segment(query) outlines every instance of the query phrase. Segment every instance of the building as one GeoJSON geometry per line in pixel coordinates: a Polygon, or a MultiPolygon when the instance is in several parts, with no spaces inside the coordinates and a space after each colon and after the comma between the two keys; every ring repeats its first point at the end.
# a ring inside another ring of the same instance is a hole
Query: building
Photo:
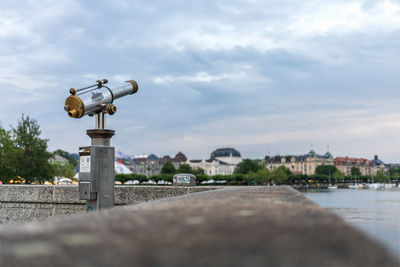
{"type": "Polygon", "coordinates": [[[337,157],[334,159],[334,163],[337,169],[342,172],[347,176],[351,176],[351,167],[355,167],[359,168],[362,175],[375,175],[378,169],[379,168],[375,168],[375,166],[374,162],[364,158],[352,158],[345,156],[347,157],[337,157]]]}
{"type": "Polygon", "coordinates": [[[162,168],[159,163],[159,159],[156,155],[152,154],[148,155],[150,156],[143,155],[134,157],[132,167],[135,173],[144,175],[148,177],[155,175],[160,174],[161,168],[162,168]]]}
{"type": "Polygon", "coordinates": [[[148,177],[155,175],[160,174],[163,166],[167,162],[171,162],[177,170],[181,164],[187,162],[187,158],[182,152],[178,152],[173,159],[168,154],[162,158],[158,158],[155,154],[150,154],[149,156],[143,155],[134,157],[132,164],[128,166],[136,173],[145,175],[148,177]]]}
{"type": "Polygon", "coordinates": [[[187,158],[182,152],[178,152],[175,156],[176,157],[172,158],[168,155],[165,156],[159,160],[161,165],[163,166],[166,162],[171,162],[177,170],[181,164],[186,163],[187,163],[188,159],[187,158]]]}
{"type": "Polygon", "coordinates": [[[240,152],[233,148],[219,148],[212,152],[210,156],[210,159],[206,160],[205,159],[199,160],[189,160],[189,164],[193,169],[200,168],[204,170],[205,174],[210,175],[232,175],[237,165],[242,162],[242,158],[240,152]]]}
{"type": "Polygon", "coordinates": [[[288,168],[294,174],[298,174],[311,175],[315,174],[315,171],[318,165],[334,165],[333,155],[329,152],[325,153],[324,155],[320,155],[316,154],[312,149],[310,152],[304,155],[298,155],[276,156],[272,157],[266,156],[264,160],[266,167],[270,170],[274,170],[281,166],[288,168]]]}
{"type": "Polygon", "coordinates": [[[373,162],[375,170],[374,171],[375,173],[379,171],[379,170],[388,171],[389,167],[387,166],[386,165],[383,161],[378,158],[378,155],[374,155],[374,159],[370,161],[372,161],[373,162]]]}
{"type": "Polygon", "coordinates": [[[61,163],[62,165],[67,164],[69,163],[68,159],[65,158],[57,154],[55,154],[50,158],[48,159],[50,160],[48,160],[50,164],[61,163]]]}

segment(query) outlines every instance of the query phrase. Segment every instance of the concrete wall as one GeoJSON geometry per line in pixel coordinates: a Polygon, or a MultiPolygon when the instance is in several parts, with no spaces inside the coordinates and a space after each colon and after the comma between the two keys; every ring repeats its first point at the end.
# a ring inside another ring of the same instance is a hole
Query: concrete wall
{"type": "MultiPolygon", "coordinates": [[[[80,200],[77,186],[54,186],[32,185],[0,185],[0,224],[19,223],[42,220],[44,219],[85,212],[85,202],[80,200]]],[[[205,187],[189,187],[155,186],[115,186],[115,205],[122,205],[132,204],[140,202],[183,195],[191,193],[210,190],[218,188],[209,186],[205,187]]]]}

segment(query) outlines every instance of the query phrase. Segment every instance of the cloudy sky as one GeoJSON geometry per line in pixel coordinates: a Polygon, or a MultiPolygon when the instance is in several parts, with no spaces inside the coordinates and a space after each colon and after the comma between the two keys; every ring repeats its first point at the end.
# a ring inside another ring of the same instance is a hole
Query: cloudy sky
{"type": "Polygon", "coordinates": [[[230,146],[238,149],[244,157],[262,158],[267,154],[305,154],[312,148],[318,153],[325,153],[328,145],[334,156],[354,156],[370,158],[377,153],[385,162],[400,162],[400,0],[360,1],[299,0],[261,1],[256,0],[198,1],[171,0],[167,1],[44,1],[32,1],[1,0],[0,31],[0,123],[5,128],[16,124],[22,112],[39,121],[43,137],[49,138],[49,151],[59,148],[77,153],[77,147],[91,143],[84,131],[94,126],[94,119],[87,117],[78,120],[68,118],[63,108],[70,87],[80,87],[101,78],[108,78],[112,86],[131,78],[139,83],[139,93],[116,102],[119,112],[108,118],[107,127],[117,131],[111,143],[124,153],[129,155],[154,153],[158,155],[172,154],[182,150],[189,158],[207,158],[214,148],[230,146]]]}

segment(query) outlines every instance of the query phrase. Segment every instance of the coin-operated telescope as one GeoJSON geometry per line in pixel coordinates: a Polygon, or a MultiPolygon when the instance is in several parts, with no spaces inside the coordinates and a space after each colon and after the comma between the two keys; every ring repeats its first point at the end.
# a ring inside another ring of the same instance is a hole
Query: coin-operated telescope
{"type": "Polygon", "coordinates": [[[79,147],[79,192],[81,200],[86,200],[86,208],[88,212],[114,206],[114,152],[114,147],[110,147],[110,140],[116,131],[105,129],[105,114],[113,115],[118,110],[114,104],[114,100],[136,93],[139,87],[135,81],[129,80],[117,87],[112,89],[105,85],[108,83],[108,79],[97,80],[96,83],[79,89],[72,88],[69,90],[70,94],[66,99],[64,108],[70,118],[81,118],[87,115],[92,116],[96,116],[96,129],[87,130],[87,134],[91,139],[91,146],[83,147],[79,147]]]}

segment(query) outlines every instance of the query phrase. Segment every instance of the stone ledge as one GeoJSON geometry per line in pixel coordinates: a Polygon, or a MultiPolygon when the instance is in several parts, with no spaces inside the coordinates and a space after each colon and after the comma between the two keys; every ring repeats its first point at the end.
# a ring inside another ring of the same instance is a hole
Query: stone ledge
{"type": "MultiPolygon", "coordinates": [[[[84,204],[84,201],[79,200],[79,195],[78,186],[56,186],[34,185],[0,185],[0,202],[23,203],[49,203],[72,204],[84,204]]],[[[153,200],[166,197],[178,196],[194,192],[198,192],[212,190],[222,188],[217,186],[199,186],[195,187],[179,186],[115,186],[115,205],[124,205],[139,202],[153,200]]]]}
{"type": "MultiPolygon", "coordinates": [[[[78,186],[60,186],[26,185],[0,185],[0,224],[30,222],[77,213],[81,213],[85,211],[85,202],[79,199],[78,186]]],[[[115,186],[115,205],[124,205],[163,198],[177,196],[202,191],[217,189],[223,187],[207,186],[192,187],[160,186],[115,186]]]]}
{"type": "Polygon", "coordinates": [[[399,262],[377,243],[347,224],[343,220],[315,204],[293,189],[285,187],[231,187],[166,199],[140,203],[136,205],[116,207],[102,212],[66,217],[56,222],[0,227],[1,259],[5,266],[248,266],[399,266],[399,262]]]}

